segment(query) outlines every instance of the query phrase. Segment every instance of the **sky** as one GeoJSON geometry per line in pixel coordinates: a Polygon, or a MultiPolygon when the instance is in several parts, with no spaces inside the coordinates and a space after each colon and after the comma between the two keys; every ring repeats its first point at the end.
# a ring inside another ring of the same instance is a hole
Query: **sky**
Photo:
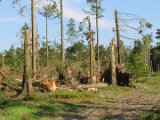
{"type": "MultiPolygon", "coordinates": [[[[160,28],[160,14],[158,14],[160,10],[160,1],[158,0],[103,0],[102,7],[103,5],[104,10],[103,15],[104,17],[100,20],[99,24],[100,34],[100,44],[104,44],[106,46],[108,45],[111,38],[115,37],[115,33],[112,32],[113,27],[115,26],[114,19],[114,10],[118,8],[118,11],[137,15],[153,24],[153,28],[150,30],[146,32],[151,33],[153,33],[153,38],[155,43],[157,41],[155,38],[155,33],[157,28],[160,28]]],[[[30,4],[29,0],[23,0],[23,2],[17,6],[13,7],[12,2],[12,0],[2,0],[0,4],[0,52],[4,52],[2,51],[9,49],[12,44],[16,47],[17,47],[21,45],[21,40],[19,34],[21,28],[25,23],[25,22],[29,24],[31,27],[30,12],[29,7],[25,12],[23,17],[19,13],[18,15],[18,10],[19,6],[22,6],[26,4],[29,6],[30,4]]],[[[64,15],[65,33],[66,31],[66,25],[69,19],[72,18],[76,20],[77,25],[78,27],[78,23],[82,21],[86,16],[82,10],[83,9],[88,9],[88,5],[84,2],[87,0],[64,0],[64,15]]],[[[53,20],[49,20],[49,42],[50,40],[53,45],[55,42],[60,43],[60,29],[59,20],[57,19],[51,19],[53,20]]],[[[37,13],[36,16],[36,23],[38,24],[39,32],[40,36],[45,36],[45,18],[37,13]]],[[[138,34],[135,32],[130,32],[130,30],[127,34],[128,37],[137,38],[138,34]]],[[[133,41],[126,39],[123,38],[123,40],[126,44],[131,46],[133,43],[133,41]]],[[[95,28],[95,23],[96,22],[92,21],[92,27],[95,28]]],[[[56,0],[58,4],[59,6],[59,0],[56,0]]],[[[46,40],[40,39],[40,41],[44,41],[46,40]]],[[[65,42],[67,44],[68,44],[66,40],[65,42]]]]}

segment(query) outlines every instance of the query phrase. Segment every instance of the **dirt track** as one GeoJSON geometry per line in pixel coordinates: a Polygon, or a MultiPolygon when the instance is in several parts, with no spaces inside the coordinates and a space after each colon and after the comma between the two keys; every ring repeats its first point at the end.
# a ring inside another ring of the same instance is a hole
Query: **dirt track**
{"type": "Polygon", "coordinates": [[[88,113],[85,115],[88,115],[87,119],[90,120],[106,119],[113,120],[135,120],[139,119],[138,115],[142,112],[148,112],[152,110],[154,106],[155,107],[160,108],[160,93],[158,94],[154,94],[146,93],[142,91],[139,91],[135,90],[134,92],[127,94],[123,96],[118,100],[117,99],[115,103],[107,103],[103,106],[98,106],[94,108],[91,108],[84,112],[84,113],[88,113]],[[92,113],[89,113],[90,112],[92,113]]]}
{"type": "MultiPolygon", "coordinates": [[[[63,119],[64,120],[103,120],[136,120],[140,119],[139,117],[140,113],[145,113],[149,112],[154,108],[160,108],[160,92],[154,93],[156,94],[143,91],[134,90],[132,93],[124,94],[126,95],[122,96],[119,98],[113,103],[106,103],[105,105],[101,105],[91,106],[87,107],[78,113],[74,114],[75,115],[71,118],[70,116],[68,117],[63,118],[63,119]]],[[[61,120],[62,118],[58,118],[61,120]]]]}

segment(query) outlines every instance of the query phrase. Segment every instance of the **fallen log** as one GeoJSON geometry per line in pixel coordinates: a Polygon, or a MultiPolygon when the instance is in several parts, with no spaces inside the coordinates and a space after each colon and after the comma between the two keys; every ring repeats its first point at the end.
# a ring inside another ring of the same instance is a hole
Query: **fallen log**
{"type": "Polygon", "coordinates": [[[8,81],[8,79],[4,72],[0,70],[1,79],[0,80],[2,80],[7,79],[8,81]]]}

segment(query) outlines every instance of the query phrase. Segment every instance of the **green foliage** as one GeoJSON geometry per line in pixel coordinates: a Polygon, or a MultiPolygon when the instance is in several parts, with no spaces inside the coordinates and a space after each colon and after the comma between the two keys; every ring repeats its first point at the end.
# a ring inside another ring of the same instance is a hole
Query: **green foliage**
{"type": "Polygon", "coordinates": [[[158,72],[158,63],[160,66],[160,44],[158,41],[157,44],[153,47],[151,48],[152,62],[153,70],[154,72],[158,72]]]}
{"type": "Polygon", "coordinates": [[[90,15],[91,15],[95,16],[96,14],[96,12],[98,12],[98,16],[96,17],[100,18],[104,16],[102,14],[104,10],[102,6],[102,0],[86,0],[87,2],[90,6],[90,11],[85,11],[84,9],[85,13],[86,13],[90,15]],[[98,4],[96,4],[97,1],[98,4]]]}
{"type": "Polygon", "coordinates": [[[6,50],[4,54],[5,54],[5,64],[11,67],[12,68],[13,68],[18,66],[18,58],[16,54],[16,50],[14,46],[12,45],[10,49],[8,51],[6,50]]]}
{"type": "Polygon", "coordinates": [[[146,47],[143,42],[139,41],[141,40],[137,40],[136,39],[134,48],[130,51],[129,56],[129,69],[130,67],[132,74],[133,72],[133,77],[136,78],[147,76],[149,75],[149,68],[145,62],[145,51],[146,47]]]}
{"type": "MultiPolygon", "coordinates": [[[[58,62],[60,58],[59,45],[55,46],[55,47],[50,44],[48,44],[48,49],[49,57],[49,61],[48,61],[50,66],[54,67],[52,66],[58,63],[56,62],[58,62]]],[[[42,41],[41,46],[39,49],[39,54],[40,64],[43,66],[47,65],[46,64],[46,56],[45,58],[46,54],[46,44],[47,43],[43,42],[42,41]]]]}
{"type": "Polygon", "coordinates": [[[67,40],[72,43],[77,41],[78,37],[78,32],[76,31],[76,27],[75,20],[71,18],[72,19],[69,19],[67,26],[68,29],[67,30],[66,35],[68,36],[67,40]]]}
{"type": "Polygon", "coordinates": [[[145,27],[151,29],[153,26],[151,23],[147,22],[145,23],[145,27]]]}
{"type": "MultiPolygon", "coordinates": [[[[105,45],[100,45],[99,48],[99,54],[100,60],[103,66],[108,63],[109,63],[109,54],[106,54],[110,52],[106,50],[108,49],[103,46],[105,45]]],[[[97,54],[97,44],[95,47],[95,59],[97,60],[98,59],[97,56],[98,52],[97,54]]]]}
{"type": "Polygon", "coordinates": [[[149,69],[150,60],[149,62],[150,59],[148,58],[150,54],[147,52],[150,51],[150,44],[152,41],[152,34],[146,34],[145,36],[144,34],[142,40],[135,40],[134,43],[134,48],[129,50],[131,51],[128,53],[129,57],[128,61],[129,59],[128,65],[129,63],[129,68],[130,68],[134,78],[145,77],[150,75],[150,69],[149,71],[150,67],[149,69]],[[146,59],[147,58],[149,59],[146,59]]]}
{"type": "Polygon", "coordinates": [[[160,39],[160,29],[157,29],[156,36],[157,34],[156,38],[159,39],[160,39]]]}
{"type": "Polygon", "coordinates": [[[66,53],[66,58],[70,60],[77,61],[84,61],[84,56],[87,56],[88,50],[87,45],[86,47],[82,41],[79,41],[70,46],[66,48],[66,52],[65,55],[66,53]]]}
{"type": "Polygon", "coordinates": [[[52,1],[52,3],[46,5],[46,4],[42,7],[44,8],[39,10],[39,14],[40,14],[45,17],[50,18],[55,18],[59,16],[59,11],[57,7],[57,5],[55,1],[52,1]]]}
{"type": "Polygon", "coordinates": [[[132,74],[133,72],[133,77],[137,78],[141,77],[146,76],[149,74],[149,71],[145,64],[144,60],[142,56],[136,53],[137,54],[132,54],[130,58],[130,67],[132,74]]]}
{"type": "Polygon", "coordinates": [[[66,77],[66,73],[63,66],[61,64],[56,66],[56,70],[58,74],[58,82],[61,84],[65,84],[66,82],[65,81],[66,77]]]}

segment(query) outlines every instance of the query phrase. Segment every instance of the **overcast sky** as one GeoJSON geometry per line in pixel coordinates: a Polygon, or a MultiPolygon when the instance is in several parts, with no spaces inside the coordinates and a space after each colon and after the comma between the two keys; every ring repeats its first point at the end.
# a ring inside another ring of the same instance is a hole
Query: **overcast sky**
{"type": "MultiPolygon", "coordinates": [[[[144,18],[153,24],[153,29],[147,32],[152,32],[154,36],[154,34],[157,28],[160,28],[160,15],[159,13],[160,9],[159,4],[160,6],[160,1],[158,0],[103,0],[103,4],[102,4],[105,10],[103,14],[104,16],[100,21],[100,44],[108,45],[109,40],[116,35],[112,32],[112,28],[114,27],[114,10],[117,8],[119,11],[128,13],[135,14],[143,18],[144,18]]],[[[17,8],[13,8],[12,4],[11,3],[12,0],[3,0],[0,4],[0,39],[1,43],[0,46],[0,50],[1,52],[6,49],[9,49],[12,44],[15,46],[19,46],[20,44],[20,39],[18,35],[17,37],[17,33],[21,30],[20,29],[24,24],[26,22],[30,25],[31,25],[30,18],[30,12],[29,8],[25,13],[24,16],[19,15],[18,13],[18,6],[16,6],[17,8]]],[[[64,0],[64,7],[65,25],[66,25],[69,18],[72,18],[76,20],[78,26],[78,23],[82,21],[86,16],[83,12],[82,9],[87,9],[87,4],[86,6],[85,0],[64,0]]],[[[56,42],[60,42],[60,36],[59,21],[60,20],[56,19],[54,20],[50,20],[49,23],[49,40],[52,42],[56,40],[56,42]]],[[[37,23],[39,27],[39,32],[40,34],[45,36],[45,18],[37,14],[36,19],[37,19],[37,23]]],[[[127,34],[128,36],[132,37],[137,38],[137,33],[132,32],[127,34]]],[[[126,39],[122,39],[126,42],[127,45],[131,45],[132,41],[126,39]]],[[[27,2],[20,4],[23,5],[27,3],[29,5],[29,0],[23,0],[27,2]]],[[[57,0],[58,6],[59,4],[59,0],[57,0]]],[[[94,21],[92,24],[94,28],[94,21]]]]}

